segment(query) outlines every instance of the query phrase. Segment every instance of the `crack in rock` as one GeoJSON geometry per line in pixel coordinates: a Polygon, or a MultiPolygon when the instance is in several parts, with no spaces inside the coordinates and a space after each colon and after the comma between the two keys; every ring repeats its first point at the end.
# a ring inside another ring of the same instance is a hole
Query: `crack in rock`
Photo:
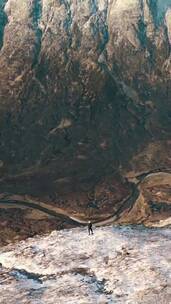
{"type": "Polygon", "coordinates": [[[4,9],[5,9],[5,6],[8,0],[1,0],[0,3],[0,51],[3,46],[4,35],[5,27],[7,24],[8,23],[8,19],[4,9]]]}

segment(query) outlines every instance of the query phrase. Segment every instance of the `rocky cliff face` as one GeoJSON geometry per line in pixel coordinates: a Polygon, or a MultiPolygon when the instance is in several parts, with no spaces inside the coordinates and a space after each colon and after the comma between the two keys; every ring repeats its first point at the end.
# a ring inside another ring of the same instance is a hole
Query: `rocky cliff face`
{"type": "Polygon", "coordinates": [[[80,210],[84,213],[95,199],[96,212],[113,213],[124,199],[132,195],[132,183],[139,174],[170,169],[171,149],[170,133],[171,129],[170,99],[171,95],[171,59],[170,54],[171,32],[171,0],[83,0],[0,0],[0,165],[0,187],[2,195],[14,195],[50,202],[64,208],[80,210]]]}

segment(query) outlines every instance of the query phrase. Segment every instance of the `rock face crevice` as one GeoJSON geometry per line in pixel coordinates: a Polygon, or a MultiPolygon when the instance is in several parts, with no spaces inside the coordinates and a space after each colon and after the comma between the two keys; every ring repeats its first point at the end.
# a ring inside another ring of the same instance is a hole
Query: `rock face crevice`
{"type": "Polygon", "coordinates": [[[111,205],[115,209],[117,203],[129,195],[131,188],[126,178],[130,173],[135,175],[162,167],[170,167],[170,118],[171,74],[170,43],[171,31],[170,15],[171,1],[119,0],[115,1],[99,0],[72,1],[34,0],[9,0],[6,4],[1,0],[0,10],[3,16],[0,27],[0,43],[3,47],[0,54],[0,187],[1,191],[19,195],[27,195],[67,206],[74,204],[87,206],[90,202],[86,195],[90,192],[96,193],[99,198],[109,192],[109,196],[105,201],[105,206],[111,205]],[[109,191],[109,185],[114,189],[109,191]]]}
{"type": "Polygon", "coordinates": [[[42,31],[40,24],[42,16],[42,0],[38,0],[38,1],[35,0],[33,3],[32,13],[33,19],[33,24],[35,27],[36,37],[35,54],[35,58],[33,62],[33,67],[39,60],[39,56],[41,49],[42,31]]]}
{"type": "Polygon", "coordinates": [[[2,0],[0,3],[0,49],[2,48],[3,44],[4,34],[4,30],[6,25],[8,21],[7,16],[4,10],[6,2],[8,1],[6,0],[2,0]]]}

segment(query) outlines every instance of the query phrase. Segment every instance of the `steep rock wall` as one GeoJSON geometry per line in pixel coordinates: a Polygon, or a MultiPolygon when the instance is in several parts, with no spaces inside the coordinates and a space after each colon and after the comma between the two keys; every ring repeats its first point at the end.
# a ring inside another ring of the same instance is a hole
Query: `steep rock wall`
{"type": "Polygon", "coordinates": [[[135,175],[141,172],[170,166],[170,75],[171,70],[170,51],[170,13],[171,1],[124,0],[98,0],[73,1],[33,0],[1,0],[0,13],[3,17],[0,26],[0,128],[0,159],[1,193],[7,192],[13,194],[28,195],[61,204],[65,206],[74,204],[84,206],[98,197],[97,192],[103,197],[109,192],[105,207],[112,200],[112,207],[131,193],[131,187],[125,179],[130,171],[135,175]],[[156,159],[156,150],[152,148],[154,144],[161,157],[156,159]],[[112,185],[111,195],[108,184],[112,185]],[[136,155],[136,166],[133,161],[136,155]],[[145,158],[150,154],[150,159],[145,158]]]}

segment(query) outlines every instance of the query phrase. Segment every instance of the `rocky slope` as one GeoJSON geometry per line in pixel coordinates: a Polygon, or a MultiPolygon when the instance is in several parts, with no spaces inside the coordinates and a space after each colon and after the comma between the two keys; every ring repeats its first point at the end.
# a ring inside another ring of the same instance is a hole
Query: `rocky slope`
{"type": "Polygon", "coordinates": [[[20,242],[14,245],[9,245],[0,250],[0,263],[2,264],[0,268],[0,301],[4,304],[32,303],[63,304],[81,304],[85,303],[96,304],[111,304],[115,303],[120,304],[142,304],[169,303],[171,294],[171,276],[170,254],[171,246],[170,229],[145,229],[141,227],[137,228],[117,228],[107,227],[97,229],[94,236],[88,237],[87,232],[83,229],[64,230],[59,232],[54,231],[49,235],[42,237],[37,237],[20,242]]]}
{"type": "MultiPolygon", "coordinates": [[[[0,174],[0,193],[9,197],[16,195],[21,199],[42,201],[94,218],[94,214],[110,215],[117,211],[123,201],[133,195],[133,184],[137,182],[137,176],[157,171],[169,173],[171,154],[170,128],[171,66],[170,48],[171,38],[171,0],[124,0],[83,0],[0,0],[0,7],[0,174]]],[[[135,222],[140,222],[147,218],[146,209],[153,210],[144,195],[133,216],[135,222]]],[[[167,191],[167,204],[170,200],[169,191],[167,191]]],[[[161,191],[165,193],[165,184],[161,191]]]]}

